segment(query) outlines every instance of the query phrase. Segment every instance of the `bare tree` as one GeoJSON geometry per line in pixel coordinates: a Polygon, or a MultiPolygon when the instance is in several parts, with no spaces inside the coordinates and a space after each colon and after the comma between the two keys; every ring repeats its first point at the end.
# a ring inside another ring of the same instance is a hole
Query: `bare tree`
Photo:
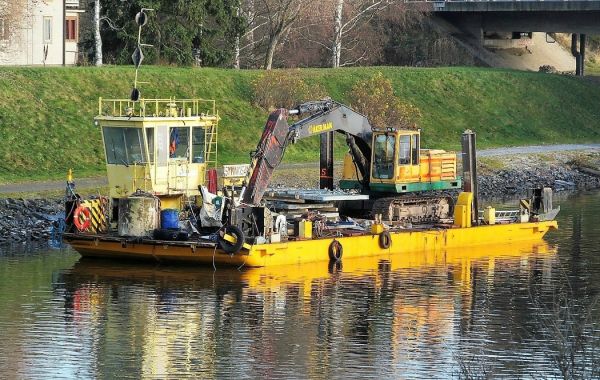
{"type": "MultiPolygon", "coordinates": [[[[30,21],[33,7],[38,3],[38,0],[0,0],[0,40],[11,41],[18,36],[17,31],[24,29],[24,24],[30,21]]],[[[0,51],[7,48],[10,44],[0,44],[0,51]]]]}
{"type": "Polygon", "coordinates": [[[264,61],[264,68],[268,70],[272,69],[273,57],[276,49],[280,43],[289,32],[298,19],[302,11],[313,0],[258,0],[258,2],[265,12],[266,22],[266,34],[267,46],[264,61]]]}
{"type": "Polygon", "coordinates": [[[334,0],[335,4],[333,8],[334,12],[334,27],[329,50],[331,51],[332,67],[336,68],[342,66],[355,63],[363,59],[364,54],[360,56],[353,61],[341,62],[342,52],[344,48],[343,44],[350,34],[363,25],[367,23],[376,15],[387,9],[398,0],[334,0]]]}
{"type": "Polygon", "coordinates": [[[242,59],[245,58],[247,68],[248,67],[253,67],[255,63],[255,47],[266,38],[266,35],[260,35],[259,31],[265,28],[268,22],[265,11],[258,11],[254,0],[246,0],[241,2],[238,11],[238,16],[242,16],[245,20],[244,33],[236,39],[234,55],[234,67],[238,69],[240,68],[242,59]]]}

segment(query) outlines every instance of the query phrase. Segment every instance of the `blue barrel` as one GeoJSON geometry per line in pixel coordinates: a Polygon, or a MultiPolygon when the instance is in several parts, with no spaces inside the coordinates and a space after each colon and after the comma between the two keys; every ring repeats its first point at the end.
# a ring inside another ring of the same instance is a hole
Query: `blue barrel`
{"type": "Polygon", "coordinates": [[[161,229],[179,229],[179,211],[176,209],[165,209],[161,211],[161,229]]]}

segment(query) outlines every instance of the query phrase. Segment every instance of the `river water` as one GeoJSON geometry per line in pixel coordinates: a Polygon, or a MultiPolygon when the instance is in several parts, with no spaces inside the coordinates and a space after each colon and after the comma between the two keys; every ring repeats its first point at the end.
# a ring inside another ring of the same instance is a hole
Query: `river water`
{"type": "Polygon", "coordinates": [[[600,310],[596,302],[600,288],[600,191],[567,196],[560,200],[559,231],[551,232],[545,243],[496,246],[476,249],[384,257],[362,260],[346,260],[341,268],[324,264],[266,269],[219,269],[114,263],[95,260],[81,260],[73,250],[4,250],[0,255],[0,378],[192,378],[463,378],[468,377],[545,378],[563,375],[596,378],[600,367],[600,310]]]}

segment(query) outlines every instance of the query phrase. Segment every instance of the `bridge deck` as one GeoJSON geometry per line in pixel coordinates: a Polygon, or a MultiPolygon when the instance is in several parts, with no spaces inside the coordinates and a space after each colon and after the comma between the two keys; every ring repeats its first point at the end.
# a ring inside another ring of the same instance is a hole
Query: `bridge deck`
{"type": "Polygon", "coordinates": [[[485,1],[429,1],[432,5],[433,11],[440,12],[570,12],[593,11],[600,10],[600,0],[574,0],[552,1],[533,0],[517,1],[485,1]]]}

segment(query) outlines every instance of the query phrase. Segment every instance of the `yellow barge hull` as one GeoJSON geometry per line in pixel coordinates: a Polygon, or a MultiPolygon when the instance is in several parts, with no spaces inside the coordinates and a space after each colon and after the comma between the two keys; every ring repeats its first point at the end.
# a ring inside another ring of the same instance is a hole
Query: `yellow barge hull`
{"type": "Polygon", "coordinates": [[[138,241],[104,235],[82,234],[65,234],[64,240],[84,257],[98,257],[137,260],[141,259],[170,262],[183,262],[208,265],[212,264],[237,266],[262,267],[329,261],[329,249],[334,239],[341,244],[343,251],[342,260],[354,258],[451,249],[529,241],[540,241],[549,230],[557,228],[557,221],[534,222],[490,225],[461,228],[448,228],[404,230],[390,233],[391,241],[389,248],[381,248],[378,235],[374,234],[305,240],[291,240],[286,242],[252,245],[231,256],[210,243],[184,242],[171,242],[152,240],[138,241]]]}

